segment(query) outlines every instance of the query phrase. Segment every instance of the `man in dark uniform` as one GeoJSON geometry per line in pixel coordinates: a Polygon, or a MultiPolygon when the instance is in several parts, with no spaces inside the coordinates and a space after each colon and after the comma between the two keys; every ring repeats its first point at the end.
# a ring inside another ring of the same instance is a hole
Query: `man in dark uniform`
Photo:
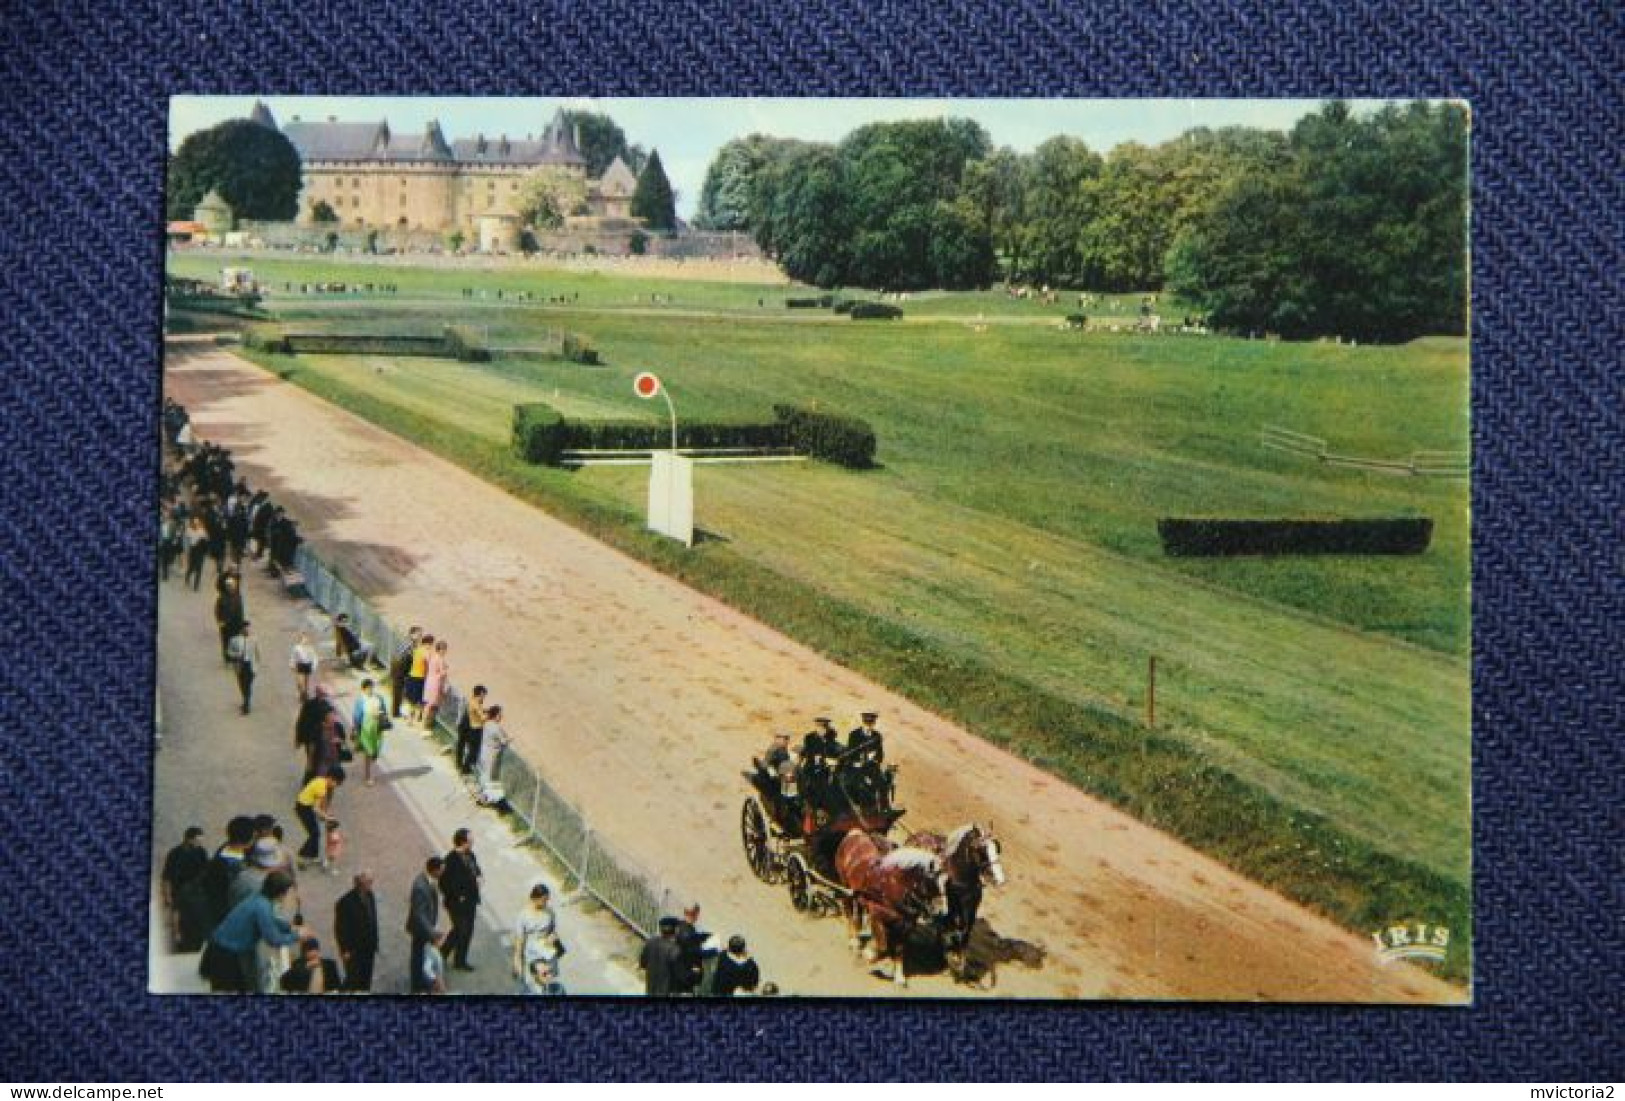
{"type": "Polygon", "coordinates": [[[884,761],[883,737],[875,726],[879,713],[872,711],[866,711],[861,714],[861,725],[848,733],[845,749],[851,760],[859,764],[880,766],[884,761]]]}
{"type": "Polygon", "coordinates": [[[890,807],[895,797],[894,780],[895,770],[884,767],[883,737],[876,727],[878,713],[872,710],[861,713],[861,725],[848,733],[844,760],[858,783],[867,791],[867,801],[890,807]]]}
{"type": "Polygon", "coordinates": [[[807,810],[815,814],[821,810],[828,814],[835,794],[832,788],[833,762],[840,752],[839,741],[828,718],[821,716],[814,720],[816,728],[804,736],[801,752],[801,764],[798,774],[799,785],[807,810]]]}

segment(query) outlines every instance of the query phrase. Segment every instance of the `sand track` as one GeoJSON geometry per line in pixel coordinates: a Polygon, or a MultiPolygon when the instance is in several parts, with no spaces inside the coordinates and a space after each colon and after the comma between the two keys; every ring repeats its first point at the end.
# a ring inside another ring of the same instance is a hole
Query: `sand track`
{"type": "MultiPolygon", "coordinates": [[[[794,914],[783,888],[761,885],[750,874],[741,855],[737,812],[747,790],[738,773],[774,727],[805,731],[811,716],[828,710],[845,730],[865,704],[879,709],[909,828],[951,828],[968,820],[991,821],[1004,842],[1010,885],[989,895],[982,910],[998,933],[1045,949],[1041,967],[1003,967],[997,992],[1004,996],[1461,1002],[1466,992],[1409,965],[1378,966],[1369,938],[1352,934],[741,614],[630,559],[444,461],[204,342],[170,343],[165,390],[188,407],[199,435],[232,448],[248,478],[291,509],[307,538],[396,623],[421,623],[449,641],[453,680],[485,683],[505,706],[520,750],[589,816],[598,832],[704,904],[707,926],[748,935],[766,973],[789,992],[813,995],[891,994],[852,959],[840,923],[794,914]]],[[[943,976],[925,976],[909,989],[914,995],[949,996],[963,992],[943,976]]]]}

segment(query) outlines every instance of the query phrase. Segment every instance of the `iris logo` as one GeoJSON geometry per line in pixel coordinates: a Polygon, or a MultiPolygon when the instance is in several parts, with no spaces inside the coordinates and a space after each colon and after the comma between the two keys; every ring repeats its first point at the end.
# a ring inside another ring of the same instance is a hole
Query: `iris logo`
{"type": "Polygon", "coordinates": [[[1443,962],[1450,943],[1450,930],[1442,925],[1417,922],[1394,925],[1371,933],[1378,962],[1385,966],[1400,959],[1424,959],[1436,962],[1443,962]]]}

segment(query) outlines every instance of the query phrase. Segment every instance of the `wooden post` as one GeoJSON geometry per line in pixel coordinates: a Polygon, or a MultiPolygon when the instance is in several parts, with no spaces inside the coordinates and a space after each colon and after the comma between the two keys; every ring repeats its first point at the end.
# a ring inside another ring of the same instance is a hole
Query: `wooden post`
{"type": "Polygon", "coordinates": [[[1153,654],[1148,660],[1148,684],[1146,700],[1146,725],[1154,730],[1156,721],[1156,658],[1153,654]]]}

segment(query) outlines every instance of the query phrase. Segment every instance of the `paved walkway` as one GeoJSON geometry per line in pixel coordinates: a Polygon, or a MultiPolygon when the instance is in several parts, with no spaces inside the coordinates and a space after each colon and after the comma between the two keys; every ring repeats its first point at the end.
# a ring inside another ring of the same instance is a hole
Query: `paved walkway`
{"type": "MultiPolygon", "coordinates": [[[[457,994],[512,994],[509,929],[534,882],[551,885],[561,938],[568,947],[562,974],[570,992],[580,994],[635,994],[643,988],[635,968],[638,940],[590,899],[572,894],[573,882],[532,848],[521,846],[499,815],[474,806],[443,749],[413,728],[398,724],[386,737],[377,787],[365,787],[358,762],[334,800],[333,813],[343,824],[348,845],[340,867],[330,875],[313,868],[299,873],[300,907],[330,956],[338,956],[332,933],[333,905],[362,867],[374,872],[382,943],[375,974],[374,992],[392,994],[407,992],[409,943],[403,930],[410,884],[428,856],[447,851],[455,828],[470,827],[485,876],[480,922],[470,956],[475,972],[450,971],[449,988],[457,994]]],[[[291,599],[257,566],[245,562],[244,599],[261,645],[263,663],[251,715],[240,716],[235,679],[220,658],[213,618],[212,565],[199,592],[184,588],[177,573],[160,585],[158,671],[161,742],[156,761],[154,878],[166,854],[190,824],[201,826],[211,849],[222,843],[225,821],[237,814],[271,813],[283,823],[288,847],[295,851],[305,835],[292,809],[303,766],[291,736],[297,700],[287,656],[295,635],[319,616],[308,601],[291,599]]],[[[200,992],[195,955],[176,956],[159,934],[150,953],[149,988],[154,992],[200,992]]],[[[347,716],[360,681],[326,663],[321,673],[347,716]]],[[[157,935],[162,927],[156,912],[151,926],[157,935]]]]}

